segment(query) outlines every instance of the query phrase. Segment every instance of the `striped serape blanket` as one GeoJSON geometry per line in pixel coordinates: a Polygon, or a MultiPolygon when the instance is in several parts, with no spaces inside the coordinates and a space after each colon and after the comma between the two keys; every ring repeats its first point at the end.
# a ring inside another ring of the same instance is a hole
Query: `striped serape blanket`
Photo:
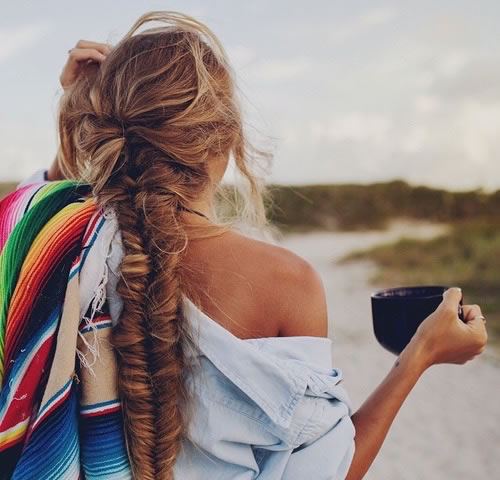
{"type": "Polygon", "coordinates": [[[117,390],[115,354],[108,341],[112,325],[106,300],[96,307],[94,301],[81,317],[80,291],[80,271],[104,221],[103,213],[89,194],[89,186],[66,180],[30,183],[9,194],[0,201],[0,479],[123,479],[132,478],[124,439],[122,412],[117,390]],[[99,345],[98,361],[88,362],[89,355],[95,354],[95,345],[99,345]]]}

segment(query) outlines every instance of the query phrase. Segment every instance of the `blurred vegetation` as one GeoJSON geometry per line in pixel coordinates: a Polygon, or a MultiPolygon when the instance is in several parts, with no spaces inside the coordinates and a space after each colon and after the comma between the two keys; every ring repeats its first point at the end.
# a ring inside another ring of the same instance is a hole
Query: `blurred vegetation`
{"type": "Polygon", "coordinates": [[[364,185],[351,184],[296,186],[269,185],[268,211],[271,220],[284,231],[335,230],[352,230],[384,228],[389,220],[396,218],[404,218],[451,223],[481,218],[495,218],[500,220],[500,191],[493,193],[486,193],[480,190],[456,192],[420,186],[412,186],[405,182],[397,181],[364,185]]]}
{"type": "Polygon", "coordinates": [[[394,243],[350,254],[341,261],[345,262],[362,259],[368,259],[375,262],[379,266],[377,274],[372,280],[375,284],[383,286],[428,284],[442,284],[450,286],[460,286],[464,291],[464,302],[481,304],[484,313],[488,318],[488,329],[496,340],[500,339],[500,229],[498,224],[485,221],[472,221],[455,223],[449,233],[431,240],[402,239],[394,243]]]}

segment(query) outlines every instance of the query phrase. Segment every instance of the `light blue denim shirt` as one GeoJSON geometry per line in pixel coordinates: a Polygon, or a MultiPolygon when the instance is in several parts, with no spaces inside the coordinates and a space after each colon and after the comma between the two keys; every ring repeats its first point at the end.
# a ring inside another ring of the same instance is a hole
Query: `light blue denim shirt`
{"type": "Polygon", "coordinates": [[[320,480],[345,478],[354,453],[354,427],[350,417],[349,400],[341,384],[342,372],[332,367],[331,340],[327,338],[303,336],[289,337],[273,337],[243,340],[233,335],[199,309],[185,296],[187,316],[198,333],[201,369],[189,379],[193,394],[195,414],[189,430],[189,438],[176,465],[176,478],[190,480],[213,479],[258,479],[262,480],[281,479],[291,480],[308,479],[320,480]]]}
{"type": "MultiPolygon", "coordinates": [[[[332,366],[332,342],[329,338],[306,336],[241,339],[233,335],[184,296],[185,315],[190,324],[199,348],[196,352],[188,352],[189,357],[195,356],[198,366],[187,379],[192,405],[188,434],[184,441],[174,469],[175,478],[181,480],[300,480],[304,479],[331,480],[345,479],[354,453],[354,426],[350,418],[351,412],[350,402],[345,389],[341,386],[342,372],[332,366]]],[[[106,278],[106,291],[113,323],[117,323],[121,309],[121,300],[116,291],[119,265],[122,254],[121,237],[115,217],[111,210],[81,273],[82,313],[86,309],[101,278],[106,278]]],[[[21,184],[43,180],[43,171],[38,171],[21,184]]]]}

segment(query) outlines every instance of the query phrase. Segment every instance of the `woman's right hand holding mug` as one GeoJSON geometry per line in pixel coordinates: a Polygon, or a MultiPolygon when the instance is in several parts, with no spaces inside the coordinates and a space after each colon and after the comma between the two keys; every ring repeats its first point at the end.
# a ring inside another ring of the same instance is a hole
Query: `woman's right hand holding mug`
{"type": "Polygon", "coordinates": [[[362,479],[376,456],[399,409],[424,371],[432,365],[443,363],[451,363],[462,364],[482,353],[487,343],[487,336],[484,318],[478,305],[463,305],[464,320],[460,320],[459,313],[462,291],[458,288],[451,288],[444,292],[442,301],[438,308],[421,323],[411,340],[401,353],[393,367],[382,382],[351,417],[356,430],[354,455],[346,480],[358,480],[362,479]]]}
{"type": "Polygon", "coordinates": [[[486,346],[487,340],[486,322],[479,305],[463,305],[463,312],[464,320],[460,319],[458,314],[462,297],[462,291],[458,288],[451,288],[444,292],[442,301],[438,308],[421,323],[408,346],[414,347],[423,365],[424,369],[436,364],[445,363],[463,364],[472,359],[483,352],[486,346]]]}

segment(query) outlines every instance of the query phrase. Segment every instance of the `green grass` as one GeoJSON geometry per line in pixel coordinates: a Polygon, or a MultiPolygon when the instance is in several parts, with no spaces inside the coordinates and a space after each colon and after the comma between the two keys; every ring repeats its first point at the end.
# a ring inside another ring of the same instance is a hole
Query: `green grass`
{"type": "Polygon", "coordinates": [[[366,230],[385,227],[393,218],[404,218],[449,223],[480,218],[493,219],[500,225],[500,191],[489,193],[478,190],[455,192],[422,186],[413,186],[400,180],[390,182],[367,184],[325,184],[298,186],[270,185],[270,200],[268,204],[268,210],[271,220],[282,229],[286,231],[331,230],[366,230]]]}
{"type": "Polygon", "coordinates": [[[442,284],[461,287],[464,291],[464,302],[480,304],[488,318],[489,330],[497,340],[500,339],[500,224],[482,221],[455,224],[449,233],[431,240],[402,239],[397,242],[350,254],[341,261],[346,262],[361,259],[373,260],[378,266],[378,272],[372,280],[374,284],[392,286],[420,284],[442,284]]]}

